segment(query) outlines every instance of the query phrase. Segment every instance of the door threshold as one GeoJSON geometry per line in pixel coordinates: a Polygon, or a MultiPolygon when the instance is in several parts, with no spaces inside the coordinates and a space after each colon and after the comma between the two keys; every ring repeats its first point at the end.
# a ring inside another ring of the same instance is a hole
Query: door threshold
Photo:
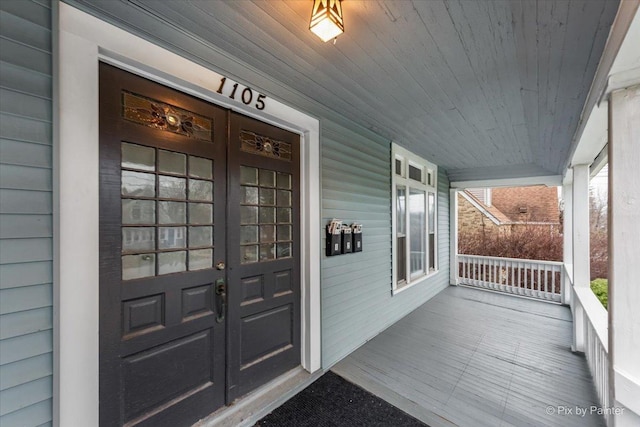
{"type": "Polygon", "coordinates": [[[229,406],[224,406],[196,423],[191,427],[247,427],[252,426],[262,418],[287,401],[320,377],[324,372],[319,370],[311,374],[301,367],[297,367],[239,399],[229,406]]]}

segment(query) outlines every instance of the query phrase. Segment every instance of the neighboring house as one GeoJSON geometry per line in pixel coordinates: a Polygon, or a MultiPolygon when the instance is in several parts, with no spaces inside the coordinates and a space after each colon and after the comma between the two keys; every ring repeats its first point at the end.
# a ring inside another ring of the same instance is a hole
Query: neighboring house
{"type": "Polygon", "coordinates": [[[474,189],[467,189],[458,193],[458,225],[460,233],[490,233],[495,232],[508,233],[515,227],[526,226],[547,227],[551,230],[559,230],[560,217],[557,188],[544,186],[528,186],[526,187],[486,188],[474,189]]]}
{"type": "MultiPolygon", "coordinates": [[[[638,158],[637,136],[630,134],[637,105],[637,51],[638,1],[480,2],[344,2],[346,29],[335,44],[323,43],[308,30],[312,1],[0,0],[0,425],[4,427],[128,425],[183,426],[214,413],[250,422],[274,403],[261,397],[293,393],[457,280],[456,191],[463,188],[527,185],[559,185],[574,198],[565,203],[566,221],[573,220],[564,260],[574,280],[572,306],[588,286],[583,227],[588,227],[588,170],[608,142],[612,180],[610,221],[628,234],[622,237],[612,232],[611,256],[617,288],[609,303],[609,355],[597,363],[627,380],[608,389],[634,425],[640,421],[638,345],[630,335],[640,331],[633,317],[640,299],[629,253],[636,254],[638,210],[616,211],[638,201],[637,168],[620,160],[638,158]],[[362,251],[337,256],[325,227],[334,219],[362,226],[362,251]],[[257,408],[243,409],[253,390],[260,390],[257,408]]],[[[575,350],[585,352],[583,310],[576,308],[575,350]]]]}

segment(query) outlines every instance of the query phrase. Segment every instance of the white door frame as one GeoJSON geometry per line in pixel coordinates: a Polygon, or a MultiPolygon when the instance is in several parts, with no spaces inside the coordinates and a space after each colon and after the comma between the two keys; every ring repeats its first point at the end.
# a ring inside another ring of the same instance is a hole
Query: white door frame
{"type": "MultiPolygon", "coordinates": [[[[320,176],[319,120],[268,97],[263,111],[243,104],[217,92],[222,75],[188,60],[61,2],[59,8],[59,59],[57,80],[58,90],[56,173],[57,177],[57,210],[55,303],[56,325],[54,348],[56,387],[55,411],[59,425],[97,425],[99,410],[99,299],[99,201],[98,62],[103,61],[205,100],[291,131],[301,135],[301,312],[302,366],[311,373],[321,368],[320,309],[320,176]]],[[[226,88],[236,83],[227,78],[226,88]]]]}

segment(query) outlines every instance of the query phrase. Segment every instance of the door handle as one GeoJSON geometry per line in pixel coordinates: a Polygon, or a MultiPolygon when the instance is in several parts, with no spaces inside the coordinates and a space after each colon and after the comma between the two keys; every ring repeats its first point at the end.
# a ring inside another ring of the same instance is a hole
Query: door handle
{"type": "Polygon", "coordinates": [[[217,296],[216,300],[217,302],[217,311],[216,322],[221,323],[225,320],[226,304],[226,285],[224,280],[225,279],[221,278],[216,280],[215,285],[215,292],[217,296]]]}

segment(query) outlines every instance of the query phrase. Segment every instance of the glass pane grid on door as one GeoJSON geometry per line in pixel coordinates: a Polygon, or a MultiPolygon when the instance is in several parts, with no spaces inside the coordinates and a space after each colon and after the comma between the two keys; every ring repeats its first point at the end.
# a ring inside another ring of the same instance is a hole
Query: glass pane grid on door
{"type": "Polygon", "coordinates": [[[291,174],[245,166],[240,166],[240,177],[240,238],[241,264],[252,263],[292,257],[292,193],[291,174]]]}
{"type": "Polygon", "coordinates": [[[122,279],[126,280],[185,271],[212,268],[214,242],[213,237],[213,204],[214,200],[213,173],[213,160],[205,158],[123,142],[122,147],[121,176],[122,226],[122,279]]]}

